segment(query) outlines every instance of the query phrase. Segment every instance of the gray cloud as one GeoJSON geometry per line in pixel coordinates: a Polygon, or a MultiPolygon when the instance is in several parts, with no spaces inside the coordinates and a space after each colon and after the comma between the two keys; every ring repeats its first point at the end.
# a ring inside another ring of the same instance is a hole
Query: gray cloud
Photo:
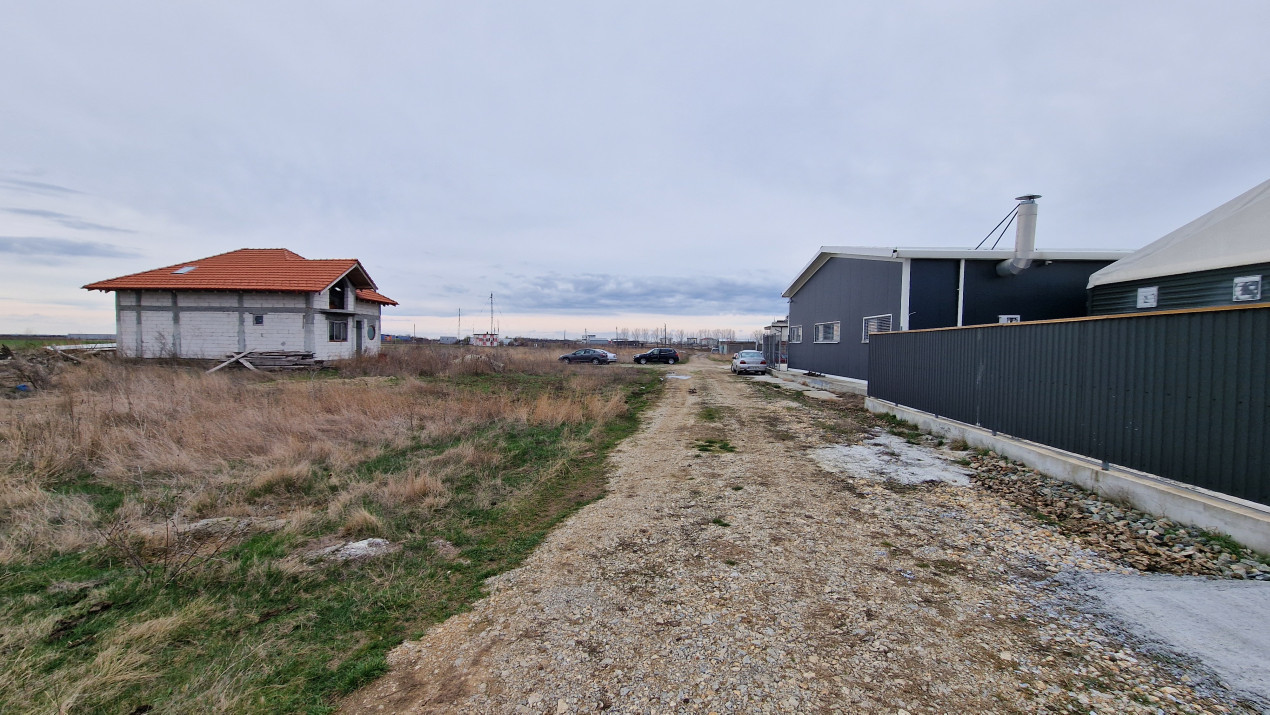
{"type": "MultiPolygon", "coordinates": [[[[1270,2],[1148,3],[866,2],[558,2],[548,14],[530,2],[434,3],[385,0],[367,7],[282,0],[265,4],[231,0],[220,3],[154,3],[131,13],[103,3],[82,3],[70,14],[55,3],[10,3],[0,24],[0,65],[24,68],[0,75],[5,111],[0,140],[0,205],[48,210],[45,215],[0,213],[0,234],[122,238],[154,267],[245,246],[285,246],[311,258],[355,256],[401,306],[385,315],[478,315],[495,291],[499,310],[559,310],[559,329],[592,310],[728,311],[728,315],[781,315],[780,292],[822,245],[974,246],[1024,192],[1043,194],[1037,240],[1040,248],[1138,248],[1264,180],[1270,167],[1270,93],[1264,92],[1270,2]],[[92,233],[86,223],[124,215],[136,234],[92,233]],[[673,279],[697,273],[732,279],[673,279]]],[[[0,296],[56,298],[100,277],[99,259],[71,259],[46,245],[41,253],[2,253],[0,261],[56,265],[14,272],[0,287],[0,296]]]]}
{"type": "Polygon", "coordinates": [[[509,313],[599,314],[644,313],[689,316],[698,315],[783,313],[785,303],[779,296],[783,287],[775,282],[721,277],[702,277],[686,278],[647,276],[619,276],[603,274],[585,274],[565,276],[551,274],[525,279],[524,284],[505,288],[502,309],[509,313]]]}
{"type": "Polygon", "coordinates": [[[3,211],[14,214],[48,219],[65,227],[80,230],[90,230],[110,232],[135,233],[131,230],[85,221],[74,216],[57,212],[38,209],[7,208],[3,211]]]}
{"type": "Polygon", "coordinates": [[[10,237],[0,236],[0,254],[8,254],[20,256],[42,263],[59,262],[64,259],[89,257],[106,258],[121,258],[138,256],[136,252],[105,243],[41,237],[10,237]]]}
{"type": "Polygon", "coordinates": [[[24,192],[51,195],[78,195],[84,192],[53,184],[15,179],[0,179],[0,187],[24,192]]]}

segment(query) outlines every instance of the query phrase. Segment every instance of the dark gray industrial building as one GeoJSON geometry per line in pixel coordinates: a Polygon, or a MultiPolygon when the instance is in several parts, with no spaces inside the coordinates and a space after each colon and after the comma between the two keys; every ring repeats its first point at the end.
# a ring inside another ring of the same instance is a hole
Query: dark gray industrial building
{"type": "Polygon", "coordinates": [[[1092,275],[1088,281],[1090,313],[1096,315],[1258,304],[1270,301],[1270,296],[1263,288],[1263,277],[1270,275],[1270,181],[1266,181],[1208,213],[1092,275]]]}
{"type": "Polygon", "coordinates": [[[789,301],[789,333],[787,349],[790,368],[868,380],[868,333],[995,323],[1081,317],[1087,314],[1086,285],[1090,275],[1128,254],[1123,251],[1023,251],[996,250],[824,247],[783,294],[789,301]]]}

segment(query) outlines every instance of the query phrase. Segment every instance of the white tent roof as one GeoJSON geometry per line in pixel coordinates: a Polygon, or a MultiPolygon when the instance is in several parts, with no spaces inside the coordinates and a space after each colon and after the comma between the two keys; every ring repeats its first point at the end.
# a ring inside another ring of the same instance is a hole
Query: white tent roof
{"type": "Polygon", "coordinates": [[[1087,288],[1107,284],[1244,265],[1270,262],[1270,179],[1230,201],[1122,259],[1092,274],[1087,288]]]}

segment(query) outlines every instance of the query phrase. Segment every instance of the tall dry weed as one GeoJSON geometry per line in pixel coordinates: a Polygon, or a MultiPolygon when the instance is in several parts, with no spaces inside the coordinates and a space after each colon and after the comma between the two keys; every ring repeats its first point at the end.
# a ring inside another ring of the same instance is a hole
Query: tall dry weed
{"type": "MultiPolygon", "coordinates": [[[[104,518],[85,497],[53,490],[63,482],[91,483],[132,495],[143,510],[136,520],[163,523],[175,513],[190,517],[264,514],[300,507],[326,509],[338,520],[348,505],[312,503],[303,497],[313,473],[347,474],[386,449],[404,450],[417,440],[430,443],[460,439],[491,424],[511,422],[552,427],[590,422],[599,426],[626,411],[623,397],[608,387],[621,380],[620,368],[579,370],[558,364],[551,350],[406,348],[403,352],[386,351],[382,368],[421,374],[445,374],[486,360],[463,360],[465,355],[491,356],[524,374],[559,374],[563,381],[523,390],[513,376],[505,389],[478,391],[442,382],[379,378],[271,380],[245,372],[204,373],[197,370],[102,360],[60,370],[51,389],[26,400],[0,402],[0,560],[86,546],[93,526],[104,518]]],[[[490,453],[464,441],[460,451],[468,468],[487,469],[497,460],[490,453]]],[[[347,497],[346,480],[335,484],[334,503],[347,497]]],[[[381,365],[367,357],[354,366],[381,365]]],[[[398,489],[428,489],[423,484],[398,489]]]]}
{"type": "Polygon", "coordinates": [[[390,509],[405,506],[417,509],[429,510],[443,506],[450,501],[451,493],[440,474],[424,465],[417,465],[402,474],[391,477],[384,477],[382,485],[375,492],[375,499],[382,506],[390,509]]]}

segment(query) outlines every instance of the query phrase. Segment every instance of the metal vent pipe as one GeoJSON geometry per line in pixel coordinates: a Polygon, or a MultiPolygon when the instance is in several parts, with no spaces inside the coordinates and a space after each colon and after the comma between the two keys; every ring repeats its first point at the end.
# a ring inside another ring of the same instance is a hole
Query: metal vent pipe
{"type": "Polygon", "coordinates": [[[1025,195],[1015,198],[1020,201],[1016,218],[1016,243],[1014,256],[997,264],[996,271],[1001,276],[1006,277],[1020,274],[1031,266],[1035,249],[1035,234],[1037,215],[1037,206],[1036,201],[1041,195],[1025,195]]]}

